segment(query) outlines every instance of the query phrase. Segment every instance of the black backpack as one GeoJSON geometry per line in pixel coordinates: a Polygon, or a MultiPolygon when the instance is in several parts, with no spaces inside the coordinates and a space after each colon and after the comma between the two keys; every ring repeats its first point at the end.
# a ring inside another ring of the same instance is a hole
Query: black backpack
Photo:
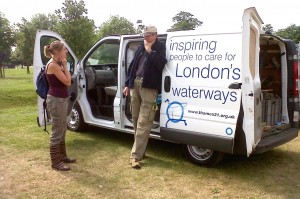
{"type": "Polygon", "coordinates": [[[36,88],[37,86],[36,93],[43,99],[44,99],[43,103],[44,115],[44,131],[49,132],[46,129],[46,105],[47,94],[49,89],[49,85],[46,76],[47,71],[46,67],[48,66],[45,66],[41,68],[41,70],[38,75],[36,81],[36,88]]]}

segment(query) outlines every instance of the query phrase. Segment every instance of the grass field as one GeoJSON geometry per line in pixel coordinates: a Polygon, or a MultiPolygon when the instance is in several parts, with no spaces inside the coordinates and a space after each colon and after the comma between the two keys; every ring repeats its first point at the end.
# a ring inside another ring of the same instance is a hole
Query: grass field
{"type": "Polygon", "coordinates": [[[35,93],[31,74],[26,74],[26,69],[6,69],[6,79],[0,79],[0,198],[113,198],[130,198],[134,199],[147,198],[151,199],[164,198],[180,199],[185,198],[267,198],[293,199],[300,198],[300,139],[298,138],[282,146],[265,153],[247,158],[243,156],[228,156],[215,168],[200,167],[189,162],[182,154],[181,145],[155,140],[150,141],[147,150],[147,157],[143,162],[143,166],[141,170],[130,169],[129,156],[133,140],[132,135],[96,128],[90,128],[86,131],[81,133],[67,131],[67,149],[70,156],[77,158],[78,163],[70,165],[72,171],[66,172],[59,172],[51,169],[49,153],[49,135],[36,125],[37,110],[36,101],[37,97],[35,93]]]}

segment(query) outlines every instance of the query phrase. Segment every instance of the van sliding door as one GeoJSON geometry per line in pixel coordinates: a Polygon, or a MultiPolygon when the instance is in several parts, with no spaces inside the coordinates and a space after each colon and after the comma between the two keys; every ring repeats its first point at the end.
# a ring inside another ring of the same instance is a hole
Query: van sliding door
{"type": "Polygon", "coordinates": [[[233,146],[241,100],[241,89],[242,79],[241,75],[242,41],[242,32],[201,34],[200,33],[179,31],[177,32],[168,33],[166,45],[167,49],[166,54],[168,62],[165,67],[163,73],[162,99],[160,113],[160,126],[161,138],[207,149],[228,153],[233,153],[233,146]]]}

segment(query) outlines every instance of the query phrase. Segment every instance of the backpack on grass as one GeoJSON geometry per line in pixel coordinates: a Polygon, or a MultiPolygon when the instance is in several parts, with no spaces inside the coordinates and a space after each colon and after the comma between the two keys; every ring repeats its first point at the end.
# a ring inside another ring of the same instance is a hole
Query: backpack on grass
{"type": "Polygon", "coordinates": [[[36,88],[37,86],[36,93],[43,99],[44,99],[43,103],[44,115],[44,131],[49,132],[46,129],[46,104],[47,94],[49,89],[49,85],[46,76],[47,70],[46,66],[45,66],[41,68],[41,70],[38,75],[36,81],[36,88]]]}

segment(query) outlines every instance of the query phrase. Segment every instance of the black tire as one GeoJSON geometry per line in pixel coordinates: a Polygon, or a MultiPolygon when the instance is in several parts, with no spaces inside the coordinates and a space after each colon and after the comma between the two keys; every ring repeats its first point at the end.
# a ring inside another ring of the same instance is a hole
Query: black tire
{"type": "Polygon", "coordinates": [[[67,120],[67,128],[72,131],[83,131],[86,125],[85,124],[82,113],[81,109],[78,103],[75,103],[73,107],[69,116],[67,120]]]}
{"type": "Polygon", "coordinates": [[[185,153],[189,160],[193,161],[192,162],[202,166],[207,166],[209,167],[217,165],[223,158],[224,157],[224,153],[208,149],[204,149],[200,147],[189,145],[185,145],[184,148],[185,153]]]}

